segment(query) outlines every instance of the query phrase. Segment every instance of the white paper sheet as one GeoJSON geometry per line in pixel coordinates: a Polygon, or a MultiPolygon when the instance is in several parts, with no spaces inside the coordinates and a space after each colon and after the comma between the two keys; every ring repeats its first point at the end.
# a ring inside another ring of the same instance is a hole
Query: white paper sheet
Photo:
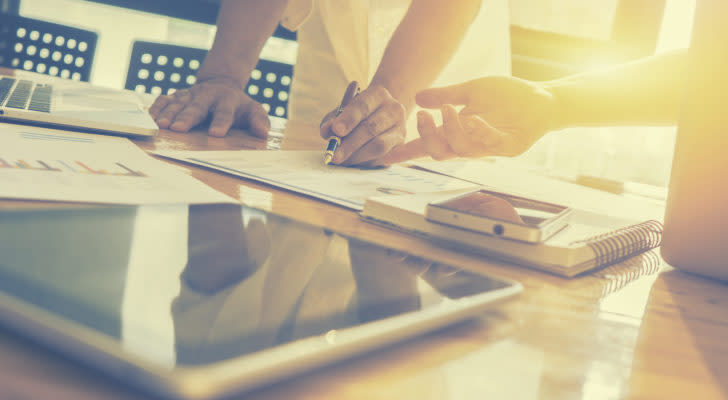
{"type": "Polygon", "coordinates": [[[234,199],[216,191],[201,182],[169,165],[152,157],[125,138],[78,133],[12,124],[0,124],[0,198],[111,204],[182,204],[205,203],[237,203],[234,199]]]}
{"type": "Polygon", "coordinates": [[[365,199],[369,197],[384,194],[436,193],[449,190],[462,189],[477,186],[462,180],[441,175],[400,166],[378,169],[362,169],[325,165],[322,161],[323,151],[247,150],[237,151],[203,151],[199,152],[179,151],[158,151],[153,154],[211,168],[234,175],[244,177],[332,202],[356,210],[361,210],[365,199]]]}

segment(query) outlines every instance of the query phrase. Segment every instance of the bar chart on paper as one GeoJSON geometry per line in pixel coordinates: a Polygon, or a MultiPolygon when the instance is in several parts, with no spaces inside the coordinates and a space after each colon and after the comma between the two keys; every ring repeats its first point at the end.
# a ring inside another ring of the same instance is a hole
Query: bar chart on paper
{"type": "Polygon", "coordinates": [[[99,136],[39,128],[9,125],[0,127],[0,198],[112,204],[160,204],[229,203],[235,200],[212,189],[193,178],[151,157],[125,138],[99,136]]]}
{"type": "Polygon", "coordinates": [[[22,159],[7,159],[0,157],[0,169],[15,169],[33,171],[69,172],[79,174],[105,175],[143,177],[149,176],[141,171],[132,169],[120,162],[114,162],[110,167],[96,166],[88,162],[84,162],[76,160],[41,160],[29,161],[22,159]]]}

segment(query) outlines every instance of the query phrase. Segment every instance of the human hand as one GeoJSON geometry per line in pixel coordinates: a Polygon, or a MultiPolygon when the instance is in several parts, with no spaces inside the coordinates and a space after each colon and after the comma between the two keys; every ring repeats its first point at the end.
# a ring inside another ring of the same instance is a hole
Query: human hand
{"type": "Polygon", "coordinates": [[[477,157],[489,155],[504,156],[516,156],[528,150],[537,140],[554,127],[553,117],[556,107],[554,96],[547,90],[536,83],[510,77],[487,77],[448,87],[430,89],[420,92],[416,97],[417,102],[421,107],[441,109],[443,124],[437,127],[431,114],[423,110],[418,113],[418,130],[421,137],[392,150],[381,162],[389,164],[404,161],[429,154],[434,160],[442,160],[455,157],[477,157]],[[453,105],[466,105],[459,113],[453,105]]]}
{"type": "Polygon", "coordinates": [[[234,126],[238,128],[245,129],[254,136],[266,138],[270,127],[270,121],[264,108],[248,96],[236,81],[228,78],[218,77],[208,79],[197,83],[190,88],[177,91],[171,95],[163,95],[158,97],[150,108],[149,112],[160,128],[181,132],[186,132],[206,119],[209,113],[212,117],[208,131],[208,135],[220,137],[225,136],[230,128],[234,126]]]}
{"type": "Polygon", "coordinates": [[[379,160],[394,147],[403,143],[405,136],[405,107],[382,86],[374,85],[363,91],[350,102],[337,117],[334,112],[327,114],[321,125],[321,138],[328,139],[332,134],[342,138],[341,144],[335,153],[331,163],[348,166],[371,167],[383,165],[379,160]]]}

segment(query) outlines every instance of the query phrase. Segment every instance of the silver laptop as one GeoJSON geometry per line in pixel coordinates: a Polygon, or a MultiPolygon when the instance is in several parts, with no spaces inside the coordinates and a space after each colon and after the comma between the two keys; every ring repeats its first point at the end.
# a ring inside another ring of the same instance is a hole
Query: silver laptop
{"type": "Polygon", "coordinates": [[[728,79],[728,1],[698,1],[688,64],[685,74],[685,89],[668,192],[662,253],[667,262],[678,269],[728,281],[728,186],[728,79]]]}
{"type": "Polygon", "coordinates": [[[117,134],[136,137],[151,137],[157,134],[158,126],[145,109],[139,96],[134,92],[104,88],[78,81],[42,78],[30,79],[25,76],[10,76],[0,75],[0,122],[18,122],[62,127],[86,131],[117,134]]]}

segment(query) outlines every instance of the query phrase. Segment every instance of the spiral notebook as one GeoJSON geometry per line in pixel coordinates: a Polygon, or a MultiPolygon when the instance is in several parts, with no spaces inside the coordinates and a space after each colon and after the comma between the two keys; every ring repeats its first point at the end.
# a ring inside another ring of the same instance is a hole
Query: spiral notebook
{"type": "MultiPolygon", "coordinates": [[[[662,236],[662,224],[654,220],[637,222],[575,211],[567,227],[542,243],[536,244],[526,243],[428,221],[424,215],[426,204],[434,200],[432,195],[401,195],[397,196],[377,196],[366,199],[360,215],[365,220],[424,237],[447,247],[474,252],[517,264],[542,270],[568,277],[572,277],[581,273],[618,262],[658,246],[662,236]]],[[[443,193],[443,198],[453,195],[443,193]]]]}

